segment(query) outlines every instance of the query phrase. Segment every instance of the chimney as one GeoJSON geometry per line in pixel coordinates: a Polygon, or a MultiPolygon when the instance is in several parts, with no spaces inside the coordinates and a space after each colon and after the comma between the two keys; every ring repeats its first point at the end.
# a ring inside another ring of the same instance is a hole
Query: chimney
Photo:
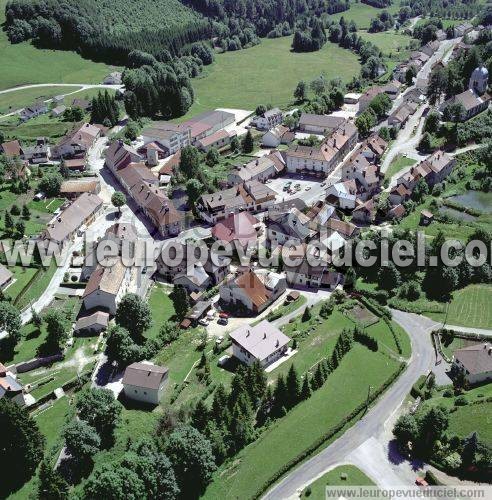
{"type": "Polygon", "coordinates": [[[249,337],[250,335],[250,330],[247,330],[246,333],[246,337],[249,337]]]}
{"type": "Polygon", "coordinates": [[[277,349],[279,346],[279,341],[277,338],[276,345],[277,349]]]}
{"type": "Polygon", "coordinates": [[[263,334],[263,339],[266,339],[266,333],[263,334]]]}

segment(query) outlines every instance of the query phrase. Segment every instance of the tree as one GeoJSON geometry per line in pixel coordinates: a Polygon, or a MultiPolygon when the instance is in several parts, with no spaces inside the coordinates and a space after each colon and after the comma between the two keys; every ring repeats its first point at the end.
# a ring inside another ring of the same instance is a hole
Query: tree
{"type": "Polygon", "coordinates": [[[180,163],[180,172],[184,175],[186,179],[196,178],[199,171],[200,166],[201,156],[197,148],[193,146],[186,146],[181,150],[180,163]]]}
{"type": "Polygon", "coordinates": [[[23,237],[25,232],[25,222],[21,220],[19,222],[18,220],[15,226],[17,232],[20,237],[23,237]]]}
{"type": "Polygon", "coordinates": [[[304,377],[304,378],[300,394],[300,399],[303,400],[307,400],[311,395],[311,390],[309,382],[309,378],[307,374],[304,377]]]}
{"type": "Polygon", "coordinates": [[[204,491],[206,485],[210,482],[212,475],[216,470],[216,466],[210,442],[197,430],[190,426],[181,426],[171,433],[166,443],[165,452],[169,458],[173,466],[178,484],[183,498],[194,498],[204,491]]]}
{"type": "Polygon", "coordinates": [[[392,106],[391,98],[385,93],[381,93],[373,98],[369,104],[369,108],[373,110],[377,118],[379,119],[383,117],[388,113],[392,106]]]}
{"type": "Polygon", "coordinates": [[[83,120],[84,116],[84,112],[80,107],[76,106],[72,107],[70,107],[66,109],[63,113],[63,119],[64,121],[75,122],[79,122],[83,120]]]}
{"type": "Polygon", "coordinates": [[[300,81],[297,85],[293,95],[297,102],[302,102],[306,100],[307,96],[307,91],[306,84],[304,81],[300,81]]]}
{"type": "Polygon", "coordinates": [[[15,216],[19,216],[21,212],[18,206],[19,205],[13,204],[11,208],[10,213],[15,216]]]}
{"type": "Polygon", "coordinates": [[[142,349],[132,338],[128,330],[117,325],[112,325],[109,330],[106,348],[106,353],[109,359],[118,363],[119,365],[126,366],[134,362],[140,361],[143,357],[143,353],[142,349]]]}
{"type": "Polygon", "coordinates": [[[81,464],[86,464],[91,462],[93,457],[99,449],[101,444],[101,440],[98,434],[94,428],[83,420],[74,419],[66,426],[63,432],[63,437],[65,441],[66,448],[72,457],[81,464]]]}
{"type": "Polygon", "coordinates": [[[427,182],[422,177],[416,184],[413,191],[412,196],[412,200],[416,202],[417,203],[421,203],[424,199],[429,193],[429,188],[427,182]]]}
{"type": "Polygon", "coordinates": [[[122,407],[114,398],[113,393],[107,389],[92,389],[86,390],[79,395],[76,406],[80,418],[95,428],[101,438],[102,443],[107,445],[112,442],[113,433],[114,429],[119,421],[122,407]]]}
{"type": "Polygon", "coordinates": [[[457,102],[448,105],[444,108],[443,113],[443,117],[446,121],[450,121],[455,123],[463,121],[466,115],[466,110],[461,102],[457,102]]]}
{"type": "Polygon", "coordinates": [[[241,146],[244,153],[250,153],[253,151],[254,147],[254,140],[250,129],[249,128],[242,142],[241,146]]]}
{"type": "Polygon", "coordinates": [[[205,190],[204,186],[199,180],[195,178],[190,178],[186,183],[186,190],[188,197],[188,201],[191,206],[194,207],[197,200],[201,197],[205,190]]]}
{"type": "Polygon", "coordinates": [[[58,309],[49,309],[44,316],[44,320],[46,324],[47,334],[46,344],[51,352],[60,350],[66,341],[69,333],[69,324],[63,312],[58,309]]]}
{"type": "Polygon", "coordinates": [[[447,428],[449,423],[449,413],[447,409],[443,407],[438,406],[430,409],[423,417],[420,427],[420,433],[428,450],[430,450],[430,446],[437,440],[441,438],[442,435],[447,428]]]}
{"type": "Polygon", "coordinates": [[[129,119],[126,125],[124,131],[124,137],[130,141],[134,141],[136,140],[138,136],[140,131],[140,127],[136,121],[129,119]]]}
{"type": "Polygon", "coordinates": [[[32,307],[31,308],[31,323],[39,329],[41,326],[43,320],[42,319],[41,315],[32,307]]]}
{"type": "Polygon", "coordinates": [[[112,127],[117,125],[119,117],[119,108],[114,95],[111,95],[106,89],[104,92],[100,91],[97,96],[92,99],[91,108],[91,123],[107,124],[104,126],[112,127]]]}
{"type": "Polygon", "coordinates": [[[374,114],[366,110],[357,117],[355,121],[356,126],[360,135],[366,137],[371,131],[372,127],[376,125],[376,118],[374,114]]]}
{"type": "Polygon", "coordinates": [[[4,217],[4,223],[5,229],[8,234],[12,233],[14,228],[14,221],[11,214],[9,214],[11,213],[6,211],[4,217]]]}
{"type": "Polygon", "coordinates": [[[405,74],[405,82],[407,86],[411,86],[413,84],[413,80],[417,73],[415,66],[411,65],[407,70],[405,74]]]}
{"type": "Polygon", "coordinates": [[[69,493],[69,485],[57,469],[53,469],[52,465],[48,459],[44,459],[41,463],[39,471],[39,475],[38,498],[41,500],[63,500],[68,499],[69,493]]]}
{"type": "Polygon", "coordinates": [[[181,285],[175,285],[173,289],[169,296],[172,300],[176,315],[176,316],[180,322],[184,318],[190,307],[189,296],[185,288],[181,285]]]}
{"type": "Polygon", "coordinates": [[[393,290],[399,287],[401,283],[401,277],[400,273],[396,267],[393,262],[389,261],[387,266],[381,266],[378,275],[378,281],[380,288],[387,290],[393,290]]]}
{"type": "Polygon", "coordinates": [[[286,403],[287,408],[291,408],[297,404],[299,400],[300,394],[300,390],[299,377],[295,368],[293,364],[289,368],[286,379],[287,396],[288,398],[287,405],[286,403]]]}
{"type": "Polygon", "coordinates": [[[112,203],[115,208],[118,208],[118,213],[122,214],[121,213],[121,207],[125,205],[126,201],[126,197],[123,193],[119,191],[115,191],[112,195],[111,200],[112,203]]]}
{"type": "Polygon", "coordinates": [[[301,319],[302,322],[306,322],[310,320],[312,316],[311,313],[310,307],[309,306],[305,306],[307,307],[305,308],[302,316],[301,319]]]}
{"type": "Polygon", "coordinates": [[[101,468],[97,469],[89,478],[84,487],[84,496],[88,499],[96,499],[96,498],[112,500],[125,500],[131,498],[135,499],[140,498],[146,498],[146,490],[144,482],[135,472],[125,467],[119,466],[112,464],[103,464],[101,468]]]}
{"type": "Polygon", "coordinates": [[[230,146],[231,151],[238,151],[239,149],[239,141],[236,135],[231,139],[230,146]]]}
{"type": "Polygon", "coordinates": [[[48,174],[43,177],[39,183],[39,187],[40,191],[44,193],[46,197],[53,197],[58,196],[60,192],[60,188],[63,181],[63,179],[61,175],[57,173],[51,173],[53,174],[48,174]]]}
{"type": "Polygon", "coordinates": [[[152,324],[152,318],[151,311],[147,303],[140,297],[136,294],[132,293],[127,293],[121,300],[117,307],[115,318],[116,323],[121,327],[126,328],[133,338],[137,340],[141,338],[143,334],[152,324]]]}
{"type": "Polygon", "coordinates": [[[206,160],[207,165],[211,167],[219,163],[220,157],[219,153],[217,149],[213,147],[207,152],[206,156],[206,160]]]}
{"type": "Polygon", "coordinates": [[[424,127],[424,132],[434,133],[438,132],[438,128],[440,123],[440,115],[436,112],[430,112],[427,116],[424,127]]]}
{"type": "Polygon", "coordinates": [[[6,331],[14,344],[15,345],[20,339],[20,331],[22,324],[21,318],[18,309],[9,302],[5,301],[0,301],[0,331],[6,331]]]}
{"type": "Polygon", "coordinates": [[[5,397],[0,400],[0,429],[0,462],[2,466],[2,480],[0,484],[0,496],[5,497],[10,490],[20,485],[32,476],[43,456],[44,438],[40,432],[37,423],[29,415],[26,409],[19,406],[16,402],[5,397]]]}
{"type": "Polygon", "coordinates": [[[419,428],[416,420],[414,416],[410,414],[400,415],[393,429],[393,434],[401,446],[406,448],[408,442],[414,443],[418,438],[419,432],[419,428]]]}
{"type": "Polygon", "coordinates": [[[30,211],[26,204],[24,204],[22,210],[22,217],[27,220],[30,216],[30,211]]]}

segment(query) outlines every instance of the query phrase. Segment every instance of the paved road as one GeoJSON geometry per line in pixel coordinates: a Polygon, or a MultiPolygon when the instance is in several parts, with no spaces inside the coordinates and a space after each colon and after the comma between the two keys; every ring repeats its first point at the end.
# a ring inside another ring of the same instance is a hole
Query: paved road
{"type": "MultiPolygon", "coordinates": [[[[335,465],[350,462],[350,458],[359,447],[367,447],[367,440],[375,439],[387,451],[388,443],[388,433],[384,425],[398,410],[414,383],[420,375],[428,373],[434,364],[434,351],[428,334],[435,324],[432,320],[415,315],[398,311],[393,311],[395,321],[405,329],[410,337],[412,345],[412,356],[405,371],[385,393],[366,415],[338,439],[311,459],[301,465],[281,481],[264,496],[265,499],[278,500],[293,497],[302,489],[335,465]]],[[[394,480],[398,479],[398,484],[411,484],[411,478],[407,469],[403,474],[403,466],[383,462],[375,469],[384,470],[390,467],[394,472],[394,480]]],[[[369,454],[369,458],[377,463],[384,459],[389,461],[390,452],[384,452],[376,456],[369,454]]],[[[380,474],[375,474],[374,480],[381,482],[380,474]]]]}
{"type": "Polygon", "coordinates": [[[124,86],[120,85],[115,85],[93,84],[78,84],[56,83],[48,83],[44,84],[35,84],[19,86],[3,90],[0,90],[0,94],[8,93],[26,89],[48,87],[58,86],[75,87],[81,87],[80,91],[83,90],[93,88],[105,88],[110,89],[119,90],[124,86]]]}

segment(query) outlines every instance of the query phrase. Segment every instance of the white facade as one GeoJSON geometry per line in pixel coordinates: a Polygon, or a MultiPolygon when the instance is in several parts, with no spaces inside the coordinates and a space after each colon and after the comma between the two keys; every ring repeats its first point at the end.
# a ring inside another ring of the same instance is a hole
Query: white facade
{"type": "MultiPolygon", "coordinates": [[[[253,364],[257,359],[249,352],[243,348],[237,343],[234,340],[232,343],[232,355],[248,366],[253,364]]],[[[287,350],[287,346],[283,346],[271,354],[266,358],[262,360],[258,360],[263,368],[264,368],[281,358],[287,350]]]]}

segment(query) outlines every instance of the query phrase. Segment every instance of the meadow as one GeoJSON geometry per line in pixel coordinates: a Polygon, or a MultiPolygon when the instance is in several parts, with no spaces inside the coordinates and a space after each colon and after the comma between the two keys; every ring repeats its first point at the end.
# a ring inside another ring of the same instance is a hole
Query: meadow
{"type": "MultiPolygon", "coordinates": [[[[354,21],[359,29],[368,29],[370,25],[371,19],[376,17],[382,10],[363,3],[358,2],[356,3],[352,3],[348,11],[341,12],[330,16],[330,19],[338,20],[342,17],[348,21],[354,21]]],[[[400,6],[400,1],[396,1],[386,9],[384,9],[393,14],[398,13],[400,6]]]]}
{"type": "MultiPolygon", "coordinates": [[[[12,45],[8,40],[5,32],[0,29],[0,61],[2,61],[2,70],[0,74],[0,90],[28,84],[47,83],[59,84],[64,83],[101,83],[105,76],[114,71],[114,67],[101,63],[97,63],[83,58],[75,52],[44,49],[38,49],[28,42],[12,45]]],[[[5,6],[8,0],[0,0],[0,25],[5,22],[5,6]]]]}
{"type": "Polygon", "coordinates": [[[293,101],[293,91],[300,80],[309,81],[323,74],[327,79],[339,77],[346,82],[359,71],[360,65],[355,54],[332,43],[327,43],[319,52],[305,53],[291,53],[292,36],[273,39],[262,39],[261,44],[241,51],[218,54],[214,63],[204,69],[203,75],[192,80],[192,84],[195,91],[195,101],[190,110],[180,121],[206,110],[218,108],[238,108],[254,110],[257,105],[270,103],[276,106],[286,106],[293,101]]]}

